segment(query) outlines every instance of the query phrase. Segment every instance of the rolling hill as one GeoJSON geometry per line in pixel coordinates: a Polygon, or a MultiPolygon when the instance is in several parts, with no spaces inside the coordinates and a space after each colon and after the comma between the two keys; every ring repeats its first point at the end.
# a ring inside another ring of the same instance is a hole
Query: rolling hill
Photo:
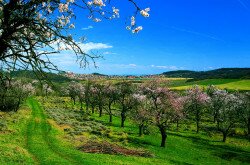
{"type": "Polygon", "coordinates": [[[207,71],[195,71],[185,70],[171,71],[162,73],[163,76],[174,78],[193,78],[188,81],[202,80],[207,79],[250,79],[250,68],[222,68],[220,69],[213,70],[207,71]]]}

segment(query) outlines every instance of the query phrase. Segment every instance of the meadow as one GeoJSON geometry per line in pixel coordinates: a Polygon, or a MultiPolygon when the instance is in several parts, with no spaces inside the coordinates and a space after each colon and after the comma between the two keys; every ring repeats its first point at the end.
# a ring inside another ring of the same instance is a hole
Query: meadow
{"type": "MultiPolygon", "coordinates": [[[[141,136],[138,135],[138,127],[136,123],[129,118],[126,120],[124,129],[120,127],[120,113],[115,111],[113,115],[113,122],[109,123],[109,116],[105,111],[100,118],[96,108],[94,114],[84,113],[80,110],[81,105],[79,101],[74,105],[70,97],[51,95],[46,97],[42,96],[30,97],[23,104],[18,112],[1,112],[0,117],[1,130],[0,131],[0,163],[3,164],[99,164],[201,164],[249,164],[250,160],[250,146],[249,139],[244,136],[244,130],[239,127],[234,130],[234,133],[229,135],[226,142],[221,142],[221,134],[213,129],[215,125],[206,118],[203,118],[201,125],[201,131],[197,134],[194,122],[185,120],[179,123],[179,128],[177,131],[175,123],[167,129],[167,139],[165,148],[160,147],[161,136],[157,127],[153,125],[149,125],[146,132],[141,136]]],[[[171,88],[177,90],[184,90],[197,84],[203,87],[213,84],[220,88],[234,89],[249,90],[249,80],[221,79],[203,80],[196,82],[185,82],[189,79],[178,79],[168,79],[167,84],[171,88]]],[[[140,84],[142,80],[133,80],[136,83],[140,84]]],[[[86,110],[86,105],[82,108],[86,110]]],[[[144,82],[150,80],[143,80],[144,82]]]]}

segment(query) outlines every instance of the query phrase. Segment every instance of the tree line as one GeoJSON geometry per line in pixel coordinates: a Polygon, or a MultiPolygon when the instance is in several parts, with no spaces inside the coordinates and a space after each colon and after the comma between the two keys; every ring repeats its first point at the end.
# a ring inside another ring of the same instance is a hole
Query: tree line
{"type": "Polygon", "coordinates": [[[128,118],[136,123],[138,127],[139,136],[143,135],[146,129],[149,125],[153,125],[158,128],[162,138],[161,143],[161,147],[165,147],[167,136],[167,130],[174,124],[176,124],[176,130],[179,130],[179,124],[184,121],[190,121],[196,124],[196,131],[198,134],[201,128],[201,124],[206,119],[216,126],[216,130],[222,133],[222,141],[225,142],[228,136],[236,127],[241,126],[247,131],[246,134],[250,136],[250,111],[249,107],[250,99],[250,92],[241,93],[237,92],[231,93],[225,90],[218,89],[214,86],[203,89],[198,86],[194,86],[186,91],[182,92],[174,91],[162,86],[165,81],[158,79],[155,80],[147,81],[139,85],[126,81],[115,83],[110,82],[106,83],[88,81],[84,84],[76,82],[70,82],[66,88],[62,88],[62,92],[64,96],[69,96],[75,105],[76,101],[80,102],[81,112],[90,114],[95,112],[96,109],[101,117],[104,112],[109,115],[109,122],[112,123],[112,119],[115,114],[119,113],[121,123],[121,127],[125,127],[125,123],[128,118]]]}

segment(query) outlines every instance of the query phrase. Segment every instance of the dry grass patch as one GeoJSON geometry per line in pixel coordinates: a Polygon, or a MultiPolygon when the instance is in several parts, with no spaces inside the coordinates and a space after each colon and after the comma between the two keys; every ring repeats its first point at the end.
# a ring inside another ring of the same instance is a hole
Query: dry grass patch
{"type": "Polygon", "coordinates": [[[119,155],[128,155],[133,156],[148,157],[152,157],[155,156],[151,153],[147,151],[142,150],[138,150],[130,149],[120,146],[119,145],[110,143],[106,141],[100,142],[92,141],[88,141],[87,143],[78,148],[80,150],[84,152],[91,153],[100,153],[104,154],[119,155]]]}

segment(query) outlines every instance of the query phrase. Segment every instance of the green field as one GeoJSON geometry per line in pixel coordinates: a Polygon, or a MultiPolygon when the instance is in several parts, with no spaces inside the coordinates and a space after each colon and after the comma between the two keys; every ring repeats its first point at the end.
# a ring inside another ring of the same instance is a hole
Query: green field
{"type": "Polygon", "coordinates": [[[46,112],[39,102],[34,99],[29,99],[27,104],[29,104],[16,113],[11,114],[1,113],[2,119],[7,122],[6,129],[0,132],[0,163],[3,164],[91,164],[181,164],[248,164],[250,161],[250,145],[248,140],[235,137],[229,137],[227,143],[221,143],[221,134],[209,134],[203,131],[199,134],[195,134],[195,129],[192,125],[187,129],[183,124],[180,132],[176,132],[174,128],[168,131],[167,148],[159,148],[160,140],[160,135],[156,128],[151,128],[151,133],[142,137],[138,137],[138,129],[134,123],[126,121],[124,130],[120,128],[120,117],[115,117],[112,125],[108,124],[108,116],[98,117],[94,115],[87,119],[81,118],[82,123],[76,120],[79,115],[79,111],[73,110],[78,107],[68,108],[73,105],[66,101],[65,105],[59,105],[50,99],[43,101],[43,106],[47,107],[46,112]],[[85,153],[77,149],[80,146],[86,141],[93,139],[98,142],[107,141],[113,144],[132,149],[142,149],[151,153],[154,157],[146,157],[100,154],[95,154],[85,153]],[[78,126],[91,121],[97,127],[98,124],[102,128],[109,129],[109,136],[102,132],[99,134],[95,134],[84,131],[84,126],[78,126]],[[61,128],[67,123],[69,128],[71,123],[76,125],[83,133],[77,134],[70,136],[61,128]],[[54,117],[48,117],[49,113],[54,115],[54,117]],[[63,119],[60,124],[58,119],[63,119]],[[64,106],[69,107],[63,109],[64,106]]]}
{"type": "Polygon", "coordinates": [[[209,85],[214,85],[218,87],[218,88],[232,90],[243,90],[245,91],[250,90],[250,80],[232,79],[210,79],[202,80],[198,81],[186,82],[187,79],[177,80],[171,80],[170,78],[170,84],[169,84],[172,89],[183,90],[187,89],[193,86],[194,85],[198,85],[202,87],[206,87],[209,85]]]}

